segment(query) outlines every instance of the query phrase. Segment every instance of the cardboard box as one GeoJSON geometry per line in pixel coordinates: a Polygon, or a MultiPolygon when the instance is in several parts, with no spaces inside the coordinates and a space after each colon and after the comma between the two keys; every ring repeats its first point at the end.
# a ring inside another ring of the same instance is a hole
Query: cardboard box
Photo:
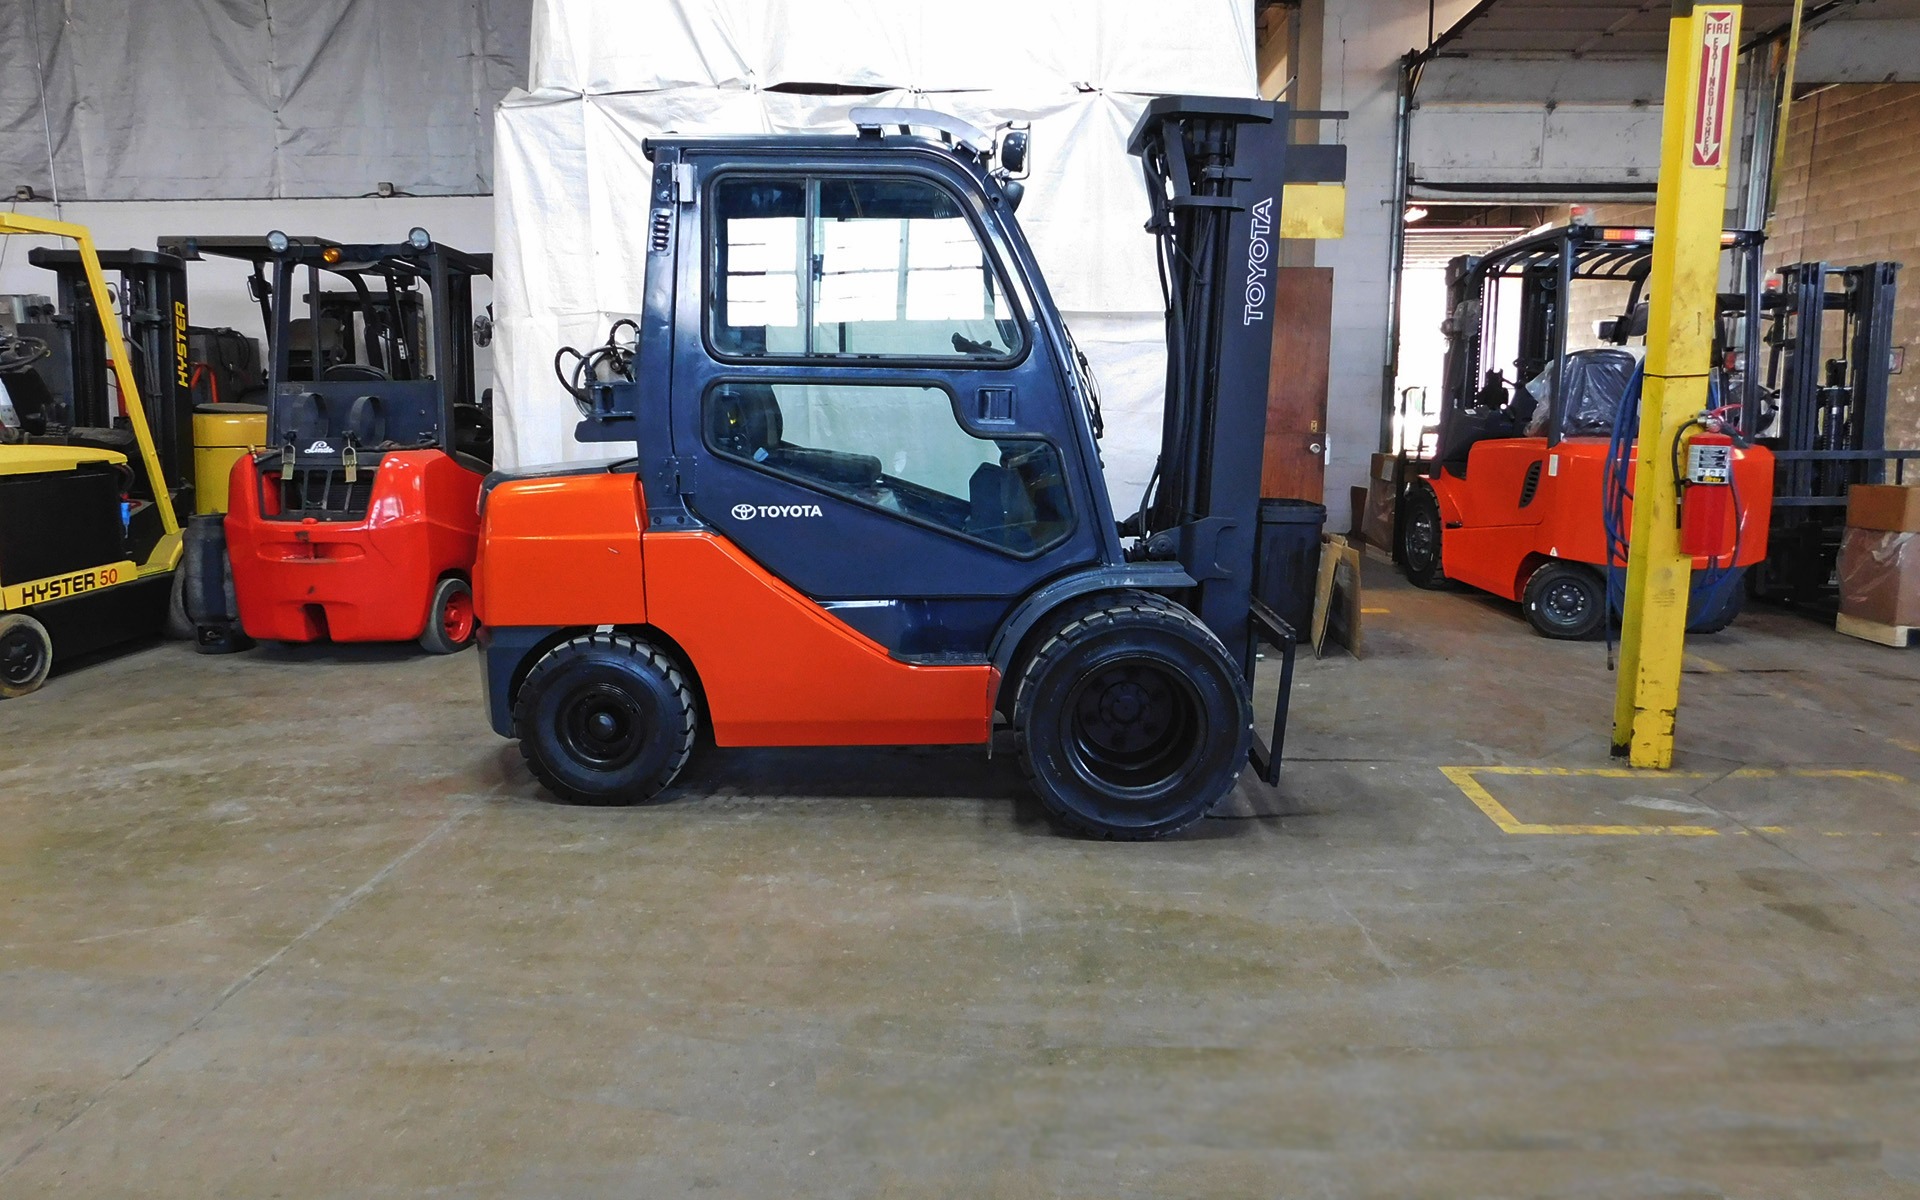
{"type": "Polygon", "coordinates": [[[1845,533],[1838,565],[1841,614],[1887,626],[1920,626],[1920,533],[1849,528],[1845,533]]]}
{"type": "Polygon", "coordinates": [[[1847,526],[1858,529],[1903,532],[1920,532],[1920,487],[1858,484],[1848,490],[1847,526]]]}
{"type": "Polygon", "coordinates": [[[1395,536],[1395,510],[1399,489],[1400,461],[1397,455],[1376,453],[1371,456],[1366,506],[1362,526],[1364,541],[1391,554],[1395,536]]]}

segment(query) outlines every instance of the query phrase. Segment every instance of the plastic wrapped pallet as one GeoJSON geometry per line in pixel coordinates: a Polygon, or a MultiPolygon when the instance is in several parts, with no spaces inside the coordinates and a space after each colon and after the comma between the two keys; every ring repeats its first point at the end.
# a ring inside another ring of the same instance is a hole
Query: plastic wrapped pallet
{"type": "Polygon", "coordinates": [[[1032,123],[1033,169],[1020,215],[1054,299],[1095,368],[1107,406],[1107,478],[1123,506],[1137,502],[1157,449],[1164,366],[1162,310],[1141,173],[1124,142],[1150,96],[1167,93],[1257,94],[1252,9],[1242,0],[1192,0],[1174,22],[1151,0],[995,0],[957,17],[950,6],[894,0],[716,0],[540,0],[534,10],[530,90],[509,95],[496,117],[496,456],[504,466],[629,453],[614,445],[582,445],[571,438],[578,414],[552,377],[555,350],[598,343],[612,320],[637,313],[644,279],[644,207],[652,173],[642,145],[650,135],[851,131],[848,112],[858,106],[920,107],[948,111],[988,130],[1012,120],[1032,123]]]}
{"type": "Polygon", "coordinates": [[[1888,627],[1920,627],[1920,532],[1849,528],[1845,532],[1838,565],[1840,600],[1841,615],[1888,627]]]}

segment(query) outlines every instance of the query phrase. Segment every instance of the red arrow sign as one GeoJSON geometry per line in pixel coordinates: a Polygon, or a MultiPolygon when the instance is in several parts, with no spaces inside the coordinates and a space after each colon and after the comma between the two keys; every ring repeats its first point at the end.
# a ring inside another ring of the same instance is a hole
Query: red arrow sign
{"type": "Polygon", "coordinates": [[[1718,168],[1724,164],[1728,97],[1732,75],[1734,43],[1736,39],[1736,12],[1730,8],[1703,12],[1701,54],[1692,139],[1692,163],[1695,167],[1718,168]]]}

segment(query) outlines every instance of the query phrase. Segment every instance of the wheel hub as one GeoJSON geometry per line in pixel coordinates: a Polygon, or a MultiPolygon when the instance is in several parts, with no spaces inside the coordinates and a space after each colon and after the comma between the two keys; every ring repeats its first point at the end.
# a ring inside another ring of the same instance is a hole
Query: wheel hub
{"type": "Polygon", "coordinates": [[[0,641],[0,674],[9,684],[22,685],[32,679],[39,667],[41,650],[36,640],[24,631],[17,631],[0,641]]]}
{"type": "Polygon", "coordinates": [[[470,594],[457,593],[448,597],[442,607],[441,616],[442,629],[448,640],[458,645],[465,642],[472,632],[474,621],[473,603],[470,594]]]}
{"type": "Polygon", "coordinates": [[[1085,771],[1109,785],[1124,787],[1150,787],[1174,774],[1194,752],[1195,708],[1189,685],[1165,663],[1147,660],[1118,664],[1093,673],[1080,683],[1069,703],[1066,716],[1069,745],[1085,771]]]}
{"type": "Polygon", "coordinates": [[[560,713],[560,737],[572,754],[601,770],[615,769],[631,761],[645,744],[645,716],[640,704],[624,690],[607,684],[595,684],[583,689],[564,705],[560,713]]]}
{"type": "Polygon", "coordinates": [[[1584,615],[1587,605],[1585,593],[1576,585],[1570,582],[1561,582],[1548,590],[1545,602],[1552,615],[1563,621],[1573,621],[1584,615]]]}
{"type": "Polygon", "coordinates": [[[1410,519],[1405,543],[1405,547],[1408,558],[1424,563],[1432,557],[1435,540],[1433,520],[1428,513],[1418,511],[1410,519]]]}

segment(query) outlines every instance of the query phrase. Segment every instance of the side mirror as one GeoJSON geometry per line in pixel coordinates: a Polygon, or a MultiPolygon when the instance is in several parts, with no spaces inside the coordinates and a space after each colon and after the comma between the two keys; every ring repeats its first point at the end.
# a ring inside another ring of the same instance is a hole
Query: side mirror
{"type": "Polygon", "coordinates": [[[1029,171],[1029,153],[1030,139],[1029,126],[1024,121],[1010,124],[1001,130],[996,148],[996,157],[1001,168],[1009,179],[1024,179],[1029,171]]]}
{"type": "Polygon", "coordinates": [[[493,339],[494,323],[490,315],[476,316],[473,322],[473,340],[475,345],[481,347],[488,347],[493,339]]]}

